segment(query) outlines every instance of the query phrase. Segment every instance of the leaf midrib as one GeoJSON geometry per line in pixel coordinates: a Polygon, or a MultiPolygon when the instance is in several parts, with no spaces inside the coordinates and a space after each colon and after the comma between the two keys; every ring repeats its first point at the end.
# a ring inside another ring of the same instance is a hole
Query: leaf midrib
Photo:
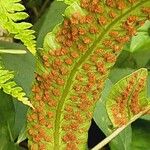
{"type": "Polygon", "coordinates": [[[112,28],[112,27],[118,23],[118,21],[119,21],[128,14],[133,11],[139,6],[145,3],[146,2],[148,1],[146,0],[143,1],[137,4],[129,9],[123,14],[120,16],[107,26],[108,27],[104,30],[93,44],[87,51],[74,66],[70,74],[65,87],[62,94],[61,98],[60,98],[58,106],[56,112],[54,135],[54,150],[59,150],[60,146],[59,144],[59,140],[60,132],[59,133],[60,127],[60,123],[61,115],[63,107],[65,100],[67,97],[69,89],[71,88],[72,80],[74,77],[78,69],[82,64],[94,50],[94,49],[97,45],[105,36],[112,28]]]}
{"type": "Polygon", "coordinates": [[[129,95],[127,102],[127,107],[128,115],[128,119],[131,119],[131,114],[130,105],[131,99],[135,90],[136,90],[136,88],[138,85],[141,78],[142,71],[141,70],[140,74],[139,74],[137,79],[129,95]]]}

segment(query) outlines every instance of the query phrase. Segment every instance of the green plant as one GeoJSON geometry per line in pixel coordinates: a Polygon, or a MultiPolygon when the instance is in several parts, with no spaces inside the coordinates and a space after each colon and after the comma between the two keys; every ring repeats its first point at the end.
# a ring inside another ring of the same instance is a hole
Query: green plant
{"type": "MultiPolygon", "coordinates": [[[[3,28],[9,30],[7,31],[15,35],[14,38],[19,39],[24,43],[31,52],[31,53],[35,54],[35,40],[34,42],[35,36],[33,35],[34,31],[29,29],[32,25],[30,23],[22,22],[18,23],[18,21],[22,21],[22,20],[27,18],[28,16],[28,14],[24,12],[22,12],[25,8],[22,4],[18,3],[22,0],[13,0],[7,1],[3,0],[5,1],[0,1],[0,26],[3,28]]],[[[21,87],[17,86],[17,85],[14,81],[10,81],[14,78],[13,72],[8,70],[5,70],[0,63],[0,89],[3,89],[4,92],[11,95],[16,98],[20,101],[27,105],[31,107],[33,107],[31,103],[29,102],[27,97],[25,97],[26,95],[21,87]]],[[[11,54],[24,54],[27,53],[23,50],[15,50],[5,49],[1,49],[0,52],[0,54],[6,53],[11,54]]]]}
{"type": "MultiPolygon", "coordinates": [[[[87,1],[73,2],[65,11],[63,23],[58,26],[50,33],[46,37],[44,44],[44,50],[40,52],[43,65],[42,69],[37,71],[36,81],[33,87],[33,103],[35,110],[31,110],[28,117],[29,123],[28,127],[31,138],[29,138],[29,145],[31,145],[31,149],[54,149],[77,149],[86,149],[87,134],[90,124],[90,122],[96,101],[98,100],[105,80],[111,67],[112,67],[124,44],[136,33],[136,29],[144,20],[140,16],[141,12],[140,7],[145,7],[146,1],[137,2],[137,3],[128,2],[128,4],[119,1],[117,5],[108,1],[106,3],[95,1],[92,4],[87,1]],[[43,128],[37,125],[39,122],[43,128]],[[108,16],[105,14],[109,10],[108,16]],[[132,9],[128,6],[133,5],[132,9]],[[105,5],[105,9],[101,6],[105,5]]],[[[141,10],[147,9],[145,8],[141,10]]]]}
{"type": "MultiPolygon", "coordinates": [[[[149,17],[149,6],[150,2],[146,0],[125,0],[121,1],[109,0],[104,1],[94,0],[77,0],[75,1],[64,1],[69,5],[66,9],[64,15],[64,20],[54,28],[54,30],[46,35],[44,40],[43,49],[39,49],[35,57],[36,61],[36,68],[35,79],[33,82],[32,93],[30,97],[34,108],[29,109],[27,117],[27,125],[29,144],[29,148],[33,150],[54,149],[54,150],[65,149],[70,150],[83,149],[87,149],[87,142],[88,132],[95,107],[97,102],[101,96],[106,79],[108,79],[110,70],[114,65],[125,44],[129,44],[130,40],[149,17]]],[[[115,128],[112,129],[107,135],[109,139],[108,142],[130,124],[149,110],[149,104],[145,90],[147,70],[142,69],[124,78],[116,84],[114,86],[115,92],[112,88],[112,93],[110,93],[109,99],[106,105],[108,114],[115,128]],[[136,73],[138,77],[132,80],[136,83],[131,86],[132,92],[125,97],[129,100],[122,104],[123,109],[126,110],[126,114],[124,114],[117,121],[117,117],[113,113],[114,111],[112,103],[118,105],[122,102],[122,98],[115,102],[116,95],[122,94],[120,93],[125,90],[129,77],[133,78],[136,73]],[[132,99],[130,100],[138,83],[141,86],[141,91],[136,92],[141,96],[141,100],[137,99],[136,107],[138,107],[138,102],[145,102],[137,112],[132,117],[133,107],[130,108],[130,102],[132,105],[132,99]],[[143,88],[138,80],[139,79],[143,80],[140,82],[144,83],[143,88]],[[110,139],[108,135],[112,136],[110,139]],[[113,97],[114,92],[115,96],[113,97]]],[[[19,4],[20,0],[12,0],[4,3],[0,1],[1,15],[7,17],[7,27],[4,20],[0,18],[0,22],[1,26],[7,29],[11,33],[16,34],[15,37],[21,39],[34,56],[35,54],[35,43],[32,30],[27,30],[32,26],[27,23],[23,24],[23,26],[27,24],[24,29],[23,27],[15,21],[21,20],[27,17],[26,13],[20,12],[25,9],[19,4]],[[13,6],[9,12],[10,4],[13,6]],[[24,30],[26,34],[22,34],[24,30]],[[14,20],[11,16],[14,16],[14,20]]],[[[37,23],[41,25],[46,25],[46,23],[37,23]]],[[[42,38],[37,45],[41,45],[42,38]]],[[[48,17],[44,16],[41,20],[48,17]]],[[[6,75],[10,74],[7,70],[6,75]]],[[[129,49],[128,45],[125,49],[129,49]]],[[[13,50],[16,54],[18,52],[13,50]]],[[[40,39],[40,34],[39,35],[38,39],[40,39]]],[[[37,33],[43,33],[40,31],[37,33]]]]}
{"type": "Polygon", "coordinates": [[[117,82],[112,88],[106,102],[106,106],[108,114],[113,126],[109,131],[110,132],[108,137],[94,148],[91,150],[95,150],[100,149],[114,138],[123,130],[133,122],[144,114],[148,112],[150,109],[149,101],[147,97],[147,85],[146,87],[147,82],[147,78],[148,74],[147,75],[147,70],[143,68],[137,71],[136,71],[117,82]]]}
{"type": "Polygon", "coordinates": [[[123,125],[128,123],[134,116],[135,115],[139,113],[145,109],[144,107],[147,107],[149,102],[147,98],[147,89],[146,85],[147,77],[148,74],[146,69],[141,69],[137,71],[119,81],[117,84],[115,84],[108,98],[107,104],[106,105],[109,116],[115,127],[119,127],[123,125]]]}
{"type": "Polygon", "coordinates": [[[28,14],[22,11],[26,8],[20,3],[22,1],[20,0],[3,0],[1,1],[0,2],[0,25],[4,28],[8,30],[8,32],[9,32],[15,35],[14,38],[19,39],[24,43],[31,52],[31,53],[35,54],[36,50],[35,45],[35,36],[33,35],[34,31],[29,29],[32,27],[32,24],[25,22],[19,22],[18,24],[18,21],[22,21],[22,20],[27,18],[28,16],[28,14]]]}
{"type": "Polygon", "coordinates": [[[29,106],[33,108],[32,104],[29,102],[27,97],[25,97],[26,95],[23,91],[23,89],[21,87],[17,86],[17,84],[13,81],[12,80],[14,77],[13,72],[6,70],[4,70],[1,66],[0,68],[0,89],[3,89],[4,92],[11,95],[16,98],[24,104],[29,106]]]}

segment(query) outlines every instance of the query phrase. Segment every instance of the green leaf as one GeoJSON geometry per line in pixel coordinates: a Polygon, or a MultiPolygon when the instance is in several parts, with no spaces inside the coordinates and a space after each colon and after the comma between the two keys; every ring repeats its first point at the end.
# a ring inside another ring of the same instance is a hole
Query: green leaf
{"type": "MultiPolygon", "coordinates": [[[[0,135],[3,135],[4,138],[2,139],[6,139],[4,140],[14,142],[15,138],[14,140],[14,135],[13,131],[15,119],[15,111],[14,106],[12,100],[12,98],[4,93],[0,90],[0,117],[1,115],[0,124],[0,133],[1,133],[0,135]]],[[[2,147],[6,145],[4,144],[2,144],[2,147]]],[[[2,138],[1,136],[0,138],[2,138]]],[[[0,141],[1,143],[1,139],[0,141]]]]}
{"type": "MultiPolygon", "coordinates": [[[[9,55],[3,54],[2,56],[2,60],[4,64],[7,69],[12,70],[15,72],[15,79],[14,79],[18,85],[20,85],[24,90],[28,97],[31,93],[31,88],[32,82],[34,78],[34,67],[35,69],[34,62],[34,56],[29,53],[25,54],[27,55],[20,55],[18,58],[18,55],[9,55]]],[[[15,111],[15,137],[17,138],[22,128],[24,128],[26,121],[26,119],[27,107],[21,103],[18,103],[19,102],[14,99],[15,111]]],[[[25,48],[21,46],[23,45],[13,44],[12,44],[12,48],[17,48],[15,49],[25,48]]],[[[8,48],[6,47],[10,45],[8,44],[1,44],[0,42],[0,47],[1,45],[6,48],[8,48]]],[[[10,47],[7,47],[10,48],[11,46],[11,44],[10,47]]]]}
{"type": "Polygon", "coordinates": [[[130,50],[132,52],[136,52],[143,51],[141,52],[150,51],[150,46],[149,48],[150,42],[150,35],[146,32],[141,32],[136,35],[138,36],[135,36],[132,40],[130,50]]]}
{"type": "Polygon", "coordinates": [[[0,143],[1,145],[0,150],[11,150],[9,149],[14,150],[23,150],[19,147],[20,146],[15,144],[15,143],[8,141],[8,140],[2,133],[0,136],[0,143]]]}
{"type": "Polygon", "coordinates": [[[15,35],[14,38],[21,40],[24,44],[34,56],[36,52],[36,45],[35,36],[33,35],[34,31],[30,29],[33,26],[29,23],[24,22],[20,22],[28,17],[28,14],[24,13],[26,12],[21,12],[25,10],[25,7],[20,3],[18,3],[22,1],[7,0],[4,0],[0,1],[0,24],[4,29],[8,30],[8,32],[15,35]],[[19,21],[19,23],[17,22],[18,21],[19,21]]]}
{"type": "Polygon", "coordinates": [[[146,52],[139,51],[135,53],[131,53],[127,51],[122,51],[121,55],[118,58],[116,63],[114,67],[117,68],[131,68],[135,69],[144,67],[148,67],[149,69],[150,55],[150,51],[144,51],[146,52]]]}
{"type": "Polygon", "coordinates": [[[150,121],[150,114],[149,114],[142,116],[141,119],[148,120],[150,121]]]}
{"type": "Polygon", "coordinates": [[[29,17],[27,13],[23,12],[16,12],[18,13],[10,14],[9,17],[14,21],[20,21],[20,20],[25,19],[29,17]],[[21,18],[22,19],[20,19],[20,18],[21,18]]]}
{"type": "Polygon", "coordinates": [[[68,6],[64,14],[64,21],[54,28],[52,32],[48,34],[44,43],[44,49],[39,52],[39,58],[37,62],[37,75],[32,89],[33,93],[31,98],[36,111],[29,110],[28,117],[28,127],[29,147],[32,149],[36,149],[41,146],[44,149],[52,149],[56,150],[65,149],[85,149],[87,145],[87,139],[88,131],[96,102],[99,99],[104,83],[108,76],[110,69],[114,64],[123,47],[135,33],[133,29],[131,32],[131,28],[130,20],[133,20],[132,24],[132,28],[139,28],[139,19],[143,20],[143,16],[147,19],[147,14],[143,11],[141,9],[150,3],[146,0],[138,1],[133,4],[129,1],[124,1],[120,3],[120,1],[116,1],[117,5],[115,5],[113,9],[108,1],[99,1],[89,2],[81,1],[81,3],[75,2],[68,6]],[[116,16],[112,13],[107,10],[115,12],[116,16]],[[135,14],[138,18],[138,20],[134,18],[135,14]],[[36,132],[40,133],[38,136],[36,132]],[[118,31],[117,33],[113,31],[118,31]]]}
{"type": "Polygon", "coordinates": [[[22,102],[22,103],[31,107],[33,107],[31,103],[29,102],[27,97],[26,96],[26,95],[21,87],[20,87],[13,81],[12,80],[14,77],[13,72],[3,69],[0,65],[0,89],[1,89],[6,93],[14,97],[14,98],[18,98],[16,99],[22,102]]]}
{"type": "MultiPolygon", "coordinates": [[[[133,54],[128,51],[123,50],[117,60],[115,64],[114,68],[134,68],[132,69],[137,68],[136,62],[134,58],[133,59],[133,54]]],[[[141,58],[143,54],[144,53],[141,53],[141,58]]]]}
{"type": "MultiPolygon", "coordinates": [[[[2,62],[3,62],[5,67],[9,70],[13,70],[15,74],[15,80],[18,84],[18,85],[22,86],[28,97],[31,93],[31,85],[34,78],[35,64],[35,59],[28,51],[26,55],[18,55],[20,56],[13,54],[15,55],[3,54],[2,57],[2,62]]],[[[16,47],[17,46],[19,48],[20,45],[15,45],[14,46],[12,45],[15,49],[16,47]]]]}
{"type": "Polygon", "coordinates": [[[19,49],[26,50],[26,47],[24,45],[17,43],[12,42],[14,43],[12,43],[4,41],[0,41],[0,48],[9,49],[13,49],[11,50],[15,49],[18,50],[19,49]]]}
{"type": "Polygon", "coordinates": [[[131,149],[132,147],[132,150],[149,150],[150,146],[150,141],[149,143],[150,135],[150,130],[149,126],[150,128],[150,123],[149,121],[139,120],[135,122],[135,124],[134,122],[132,126],[133,132],[132,145],[131,149]]]}
{"type": "Polygon", "coordinates": [[[150,36],[149,32],[150,26],[150,21],[146,21],[142,28],[141,26],[138,30],[140,31],[138,32],[137,32],[136,36],[135,36],[132,38],[130,48],[130,52],[136,52],[140,51],[144,52],[148,50],[150,51],[150,46],[149,48],[150,42],[150,36]]]}
{"type": "Polygon", "coordinates": [[[134,53],[133,52],[133,56],[132,54],[134,60],[135,60],[137,67],[138,68],[145,67],[150,60],[150,47],[146,47],[148,48],[148,51],[143,52],[141,51],[134,53]]]}
{"type": "Polygon", "coordinates": [[[112,68],[112,69],[109,75],[109,79],[114,83],[115,83],[120,80],[124,77],[130,74],[135,71],[135,69],[129,68],[114,68],[116,67],[112,68]]]}
{"type": "Polygon", "coordinates": [[[139,113],[145,109],[145,106],[146,108],[148,104],[147,93],[147,86],[146,88],[147,78],[148,74],[146,69],[139,69],[139,70],[125,77],[116,83],[112,88],[107,101],[106,106],[109,117],[111,120],[114,126],[115,127],[119,127],[124,125],[128,123],[133,117],[135,115],[139,113]]]}
{"type": "MultiPolygon", "coordinates": [[[[104,132],[106,136],[110,136],[109,135],[114,132],[113,131],[112,124],[108,116],[106,109],[106,101],[112,86],[113,86],[112,82],[109,80],[106,81],[105,87],[102,93],[101,99],[97,102],[96,107],[94,113],[94,119],[99,128],[104,132]]],[[[129,150],[131,146],[132,135],[132,131],[130,126],[127,127],[127,128],[111,141],[109,145],[110,145],[111,150],[129,150]]]]}
{"type": "Polygon", "coordinates": [[[47,13],[43,15],[45,15],[44,18],[43,20],[42,18],[42,24],[41,22],[40,27],[37,39],[37,47],[43,47],[43,42],[45,37],[47,33],[51,31],[54,27],[56,25],[61,22],[62,22],[63,19],[62,14],[64,11],[66,7],[66,5],[62,2],[60,2],[54,1],[50,6],[46,12],[47,13]],[[53,19],[54,18],[56,19],[53,19]]]}

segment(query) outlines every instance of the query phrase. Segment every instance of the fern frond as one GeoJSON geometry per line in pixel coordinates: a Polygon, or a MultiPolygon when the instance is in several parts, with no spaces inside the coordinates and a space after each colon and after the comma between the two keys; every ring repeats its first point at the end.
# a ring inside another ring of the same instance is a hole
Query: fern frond
{"type": "Polygon", "coordinates": [[[147,97],[147,79],[148,73],[147,69],[143,68],[142,68],[125,77],[116,83],[112,88],[107,100],[106,105],[107,110],[109,117],[112,122],[114,127],[120,127],[127,124],[133,117],[142,111],[143,111],[149,107],[149,101],[147,97]]]}
{"type": "Polygon", "coordinates": [[[44,50],[40,52],[43,65],[42,70],[38,70],[33,88],[33,94],[32,101],[35,109],[28,112],[28,121],[29,145],[32,150],[80,150],[86,149],[87,145],[88,130],[90,126],[92,116],[97,100],[99,100],[104,83],[108,76],[109,71],[114,64],[124,45],[129,41],[132,36],[136,34],[136,30],[149,16],[149,12],[150,1],[144,0],[82,0],[71,4],[66,10],[64,16],[64,21],[59,25],[50,33],[47,36],[44,43],[44,50]],[[43,67],[46,70],[43,72],[43,67]]]}
{"type": "Polygon", "coordinates": [[[25,46],[29,49],[31,53],[35,55],[36,51],[36,47],[35,36],[33,35],[34,31],[30,29],[33,26],[29,23],[25,22],[20,22],[28,17],[28,14],[24,12],[25,8],[21,3],[20,5],[21,0],[0,0],[0,24],[3,28],[9,30],[7,31],[15,35],[14,38],[19,39],[23,42],[25,46]],[[19,20],[19,24],[18,22],[19,20]]]}
{"type": "Polygon", "coordinates": [[[8,94],[17,99],[24,104],[33,108],[32,104],[30,102],[26,96],[26,95],[21,87],[17,86],[17,84],[13,81],[14,77],[14,75],[12,71],[7,70],[3,69],[0,65],[0,89],[1,89],[7,94],[8,94]]]}

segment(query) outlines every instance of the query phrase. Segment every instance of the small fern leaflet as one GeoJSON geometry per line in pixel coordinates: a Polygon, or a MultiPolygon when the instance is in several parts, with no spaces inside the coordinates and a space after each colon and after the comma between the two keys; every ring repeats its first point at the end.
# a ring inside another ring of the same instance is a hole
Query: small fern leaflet
{"type": "Polygon", "coordinates": [[[115,128],[116,127],[120,127],[126,124],[136,115],[145,110],[149,106],[149,102],[147,96],[147,79],[148,73],[146,69],[143,68],[122,79],[113,86],[108,98],[106,105],[107,111],[110,118],[115,128]]]}
{"type": "Polygon", "coordinates": [[[35,39],[35,36],[33,35],[34,31],[30,29],[33,26],[29,23],[25,22],[20,22],[28,17],[28,14],[24,12],[25,8],[21,3],[18,3],[22,1],[20,0],[0,0],[0,26],[4,27],[2,28],[9,30],[7,31],[15,35],[14,38],[19,39],[23,42],[25,46],[29,49],[32,54],[35,54],[36,52],[35,43],[36,43],[34,39],[35,39]],[[19,24],[18,22],[19,20],[19,24]]]}
{"type": "Polygon", "coordinates": [[[12,79],[14,79],[14,76],[12,71],[7,70],[3,69],[0,65],[0,89],[1,89],[7,94],[8,94],[17,99],[24,104],[29,106],[33,108],[32,104],[28,101],[28,98],[27,98],[25,93],[24,93],[22,88],[18,86],[17,85],[12,79]]]}
{"type": "Polygon", "coordinates": [[[147,97],[147,81],[148,73],[147,69],[143,68],[142,68],[125,77],[116,83],[112,88],[108,97],[106,104],[108,115],[113,125],[113,130],[111,134],[106,138],[94,147],[92,150],[97,150],[101,149],[112,140],[128,126],[139,118],[147,113],[150,109],[150,105],[149,100],[147,97]]]}

